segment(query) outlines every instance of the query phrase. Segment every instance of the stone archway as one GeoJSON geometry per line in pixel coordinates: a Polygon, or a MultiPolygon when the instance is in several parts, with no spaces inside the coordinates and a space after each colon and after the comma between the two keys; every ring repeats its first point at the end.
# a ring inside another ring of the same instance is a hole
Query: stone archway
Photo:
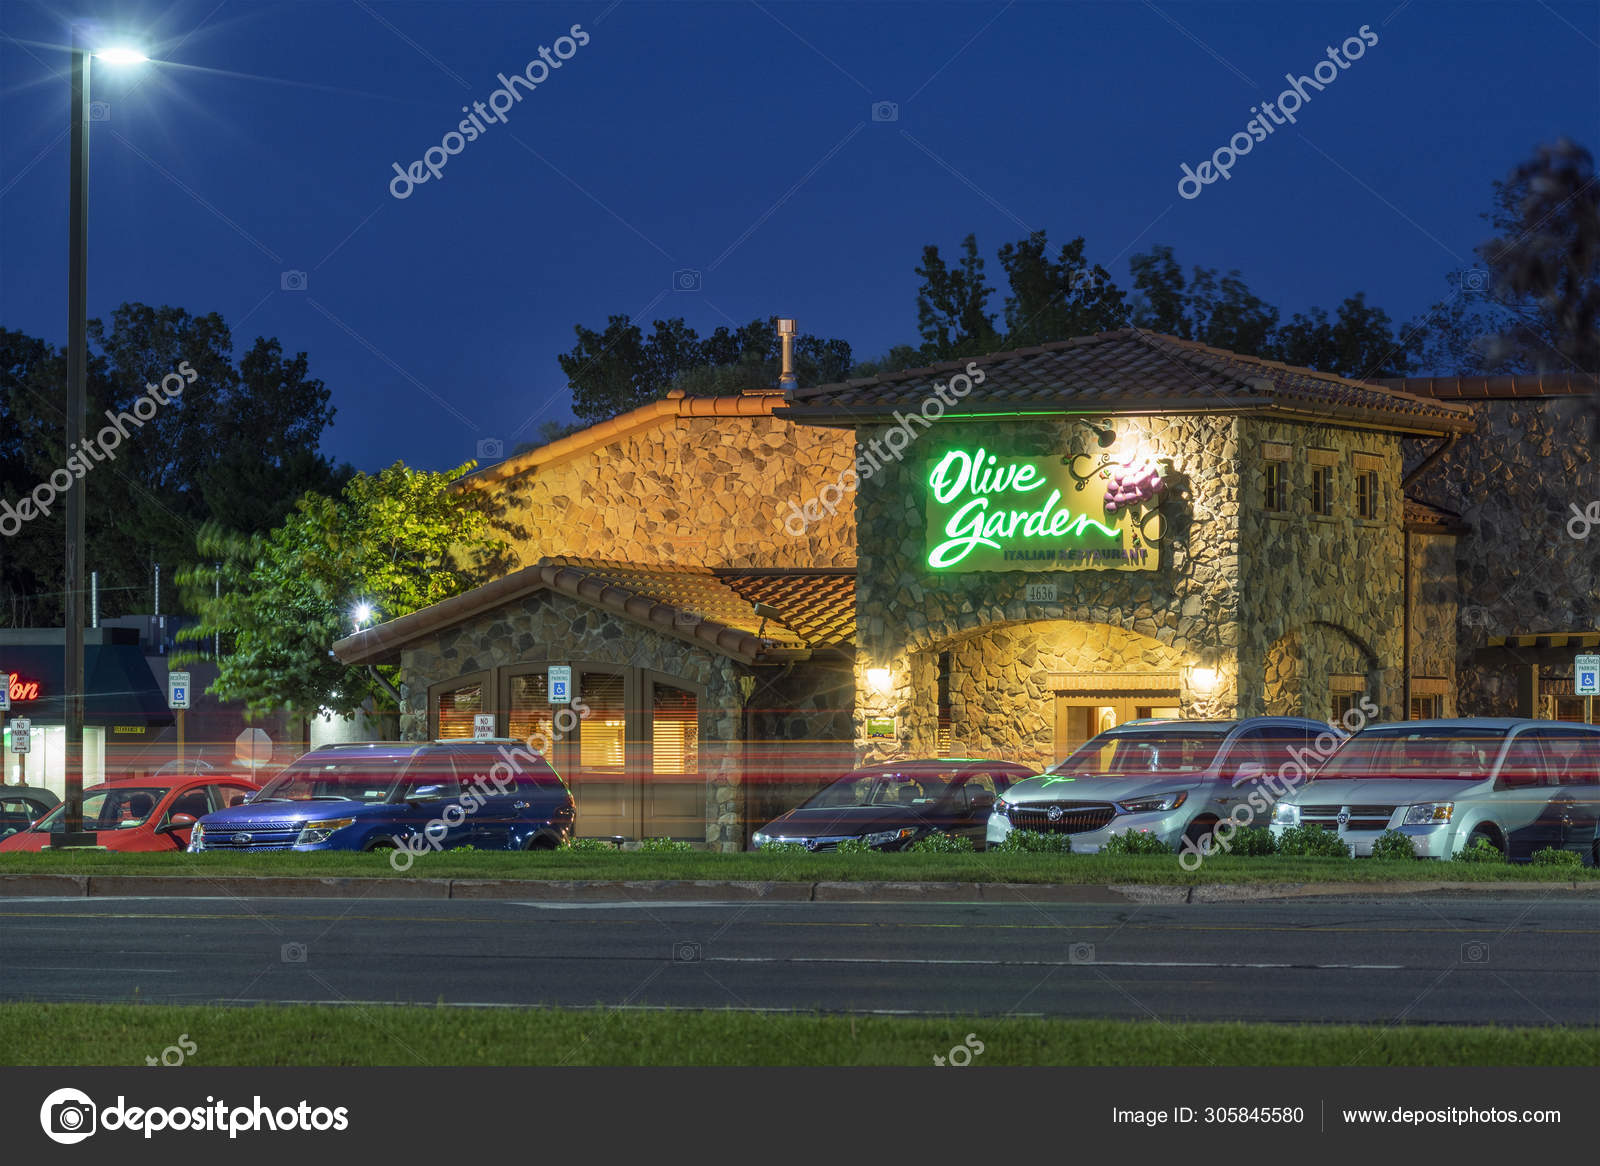
{"type": "Polygon", "coordinates": [[[931,645],[920,651],[914,673],[924,679],[918,687],[934,699],[918,720],[930,751],[945,744],[951,754],[1002,758],[1042,768],[1058,759],[1058,736],[1064,731],[1063,702],[1097,724],[1109,708],[1117,722],[1145,713],[1157,716],[1178,705],[1182,652],[1153,638],[1109,624],[1068,620],[1040,620],[993,624],[931,645]],[[948,707],[941,707],[940,693],[947,693],[948,707]],[[948,732],[947,742],[940,739],[941,727],[948,732]]]}
{"type": "Polygon", "coordinates": [[[1347,696],[1354,700],[1365,695],[1380,705],[1383,674],[1377,653],[1353,631],[1332,622],[1312,620],[1298,628],[1290,629],[1273,641],[1266,652],[1262,692],[1263,710],[1267,715],[1298,715],[1324,720],[1334,717],[1337,697],[1347,696]]]}

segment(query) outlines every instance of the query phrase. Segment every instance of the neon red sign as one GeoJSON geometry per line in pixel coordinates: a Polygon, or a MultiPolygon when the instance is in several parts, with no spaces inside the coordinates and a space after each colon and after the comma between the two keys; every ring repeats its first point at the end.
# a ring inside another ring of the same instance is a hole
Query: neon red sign
{"type": "Polygon", "coordinates": [[[10,674],[9,697],[12,702],[32,701],[38,698],[40,693],[40,682],[23,680],[19,675],[10,674]]]}

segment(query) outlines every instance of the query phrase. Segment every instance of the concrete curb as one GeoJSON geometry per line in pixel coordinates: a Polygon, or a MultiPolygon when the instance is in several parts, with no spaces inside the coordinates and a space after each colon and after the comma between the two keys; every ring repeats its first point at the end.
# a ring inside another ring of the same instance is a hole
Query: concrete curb
{"type": "Polygon", "coordinates": [[[788,902],[959,902],[1181,905],[1334,897],[1385,897],[1471,893],[1556,893],[1600,897],[1600,883],[1520,882],[1345,882],[1282,884],[1025,884],[945,882],[621,881],[584,880],[444,879],[361,877],[192,876],[0,874],[0,898],[169,897],[519,900],[576,903],[775,901],[788,902]]]}

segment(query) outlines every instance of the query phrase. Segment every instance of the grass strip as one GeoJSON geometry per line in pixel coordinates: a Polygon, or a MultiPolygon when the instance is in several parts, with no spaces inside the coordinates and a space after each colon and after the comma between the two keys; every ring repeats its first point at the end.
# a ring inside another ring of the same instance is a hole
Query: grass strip
{"type": "Polygon", "coordinates": [[[181,1047],[187,1066],[600,1065],[623,1066],[930,1066],[971,1034],[985,1049],[972,1060],[974,1066],[1333,1065],[1385,1066],[1528,1065],[1592,1066],[1600,1060],[1600,1029],[1290,1025],[970,1017],[898,1017],[707,1011],[527,1009],[461,1009],[442,1006],[252,1006],[0,1003],[0,1065],[141,1065],[181,1047]]]}

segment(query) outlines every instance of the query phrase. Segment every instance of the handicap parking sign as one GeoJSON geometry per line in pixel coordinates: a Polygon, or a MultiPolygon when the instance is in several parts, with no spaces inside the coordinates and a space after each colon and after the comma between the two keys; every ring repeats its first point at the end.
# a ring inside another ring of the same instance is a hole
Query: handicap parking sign
{"type": "Polygon", "coordinates": [[[1575,676],[1574,691],[1575,695],[1586,696],[1600,695],[1600,655],[1578,655],[1575,659],[1575,676]]]}
{"type": "Polygon", "coordinates": [[[548,704],[566,704],[571,702],[571,688],[572,670],[570,666],[551,666],[548,672],[548,704]]]}

